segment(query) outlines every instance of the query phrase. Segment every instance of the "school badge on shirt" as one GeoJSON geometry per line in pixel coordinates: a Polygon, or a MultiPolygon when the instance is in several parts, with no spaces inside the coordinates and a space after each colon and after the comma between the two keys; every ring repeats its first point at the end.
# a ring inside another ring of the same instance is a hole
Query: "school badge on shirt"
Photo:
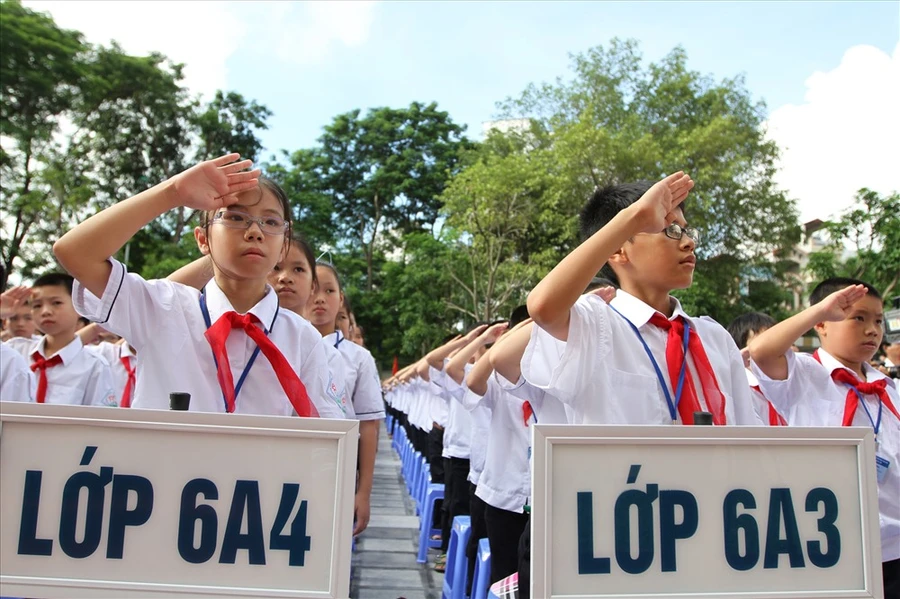
{"type": "Polygon", "coordinates": [[[335,381],[332,373],[329,373],[329,379],[326,388],[326,395],[339,406],[344,414],[346,415],[347,409],[347,399],[343,389],[338,387],[335,381]]]}

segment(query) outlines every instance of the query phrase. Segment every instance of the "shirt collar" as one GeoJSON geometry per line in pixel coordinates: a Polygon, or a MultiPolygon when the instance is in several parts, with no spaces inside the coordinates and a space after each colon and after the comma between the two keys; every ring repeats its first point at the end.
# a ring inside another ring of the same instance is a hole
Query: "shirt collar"
{"type": "Polygon", "coordinates": [[[334,347],[338,349],[340,342],[344,340],[344,338],[339,329],[335,329],[334,332],[324,336],[323,338],[325,342],[334,347]]]}
{"type": "MultiPolygon", "coordinates": [[[[821,365],[826,368],[830,376],[835,370],[842,369],[849,371],[856,378],[855,373],[841,363],[824,349],[820,348],[817,350],[821,365]]],[[[895,386],[894,381],[876,369],[872,367],[867,363],[863,363],[863,371],[866,376],[866,382],[875,382],[879,380],[885,379],[889,385],[895,386]]]]}
{"type": "MultiPolygon", "coordinates": [[[[267,284],[265,296],[248,311],[259,319],[266,331],[271,331],[279,305],[277,295],[272,287],[267,284]]],[[[205,288],[206,301],[211,323],[215,323],[225,312],[236,311],[214,279],[209,282],[205,288]]]]}
{"type": "MultiPolygon", "coordinates": [[[[76,334],[74,340],[53,355],[59,355],[64,365],[70,364],[82,349],[83,345],[80,337],[76,334]]],[[[46,336],[40,338],[33,350],[32,354],[36,352],[46,359],[53,356],[47,356],[45,352],[46,336]]]]}
{"type": "MultiPolygon", "coordinates": [[[[620,289],[619,289],[611,303],[614,308],[634,325],[639,328],[648,323],[656,310],[636,297],[620,289]]],[[[670,296],[670,302],[673,306],[673,315],[670,320],[674,319],[679,316],[683,317],[685,320],[690,321],[690,317],[685,313],[678,299],[670,296]]]]}

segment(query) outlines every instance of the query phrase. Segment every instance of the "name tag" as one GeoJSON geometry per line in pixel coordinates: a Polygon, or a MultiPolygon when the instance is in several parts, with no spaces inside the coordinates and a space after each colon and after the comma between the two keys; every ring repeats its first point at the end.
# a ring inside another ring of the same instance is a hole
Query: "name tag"
{"type": "Polygon", "coordinates": [[[876,471],[877,481],[880,485],[885,481],[889,467],[890,467],[890,461],[884,457],[876,454],[875,463],[876,461],[876,471]]]}

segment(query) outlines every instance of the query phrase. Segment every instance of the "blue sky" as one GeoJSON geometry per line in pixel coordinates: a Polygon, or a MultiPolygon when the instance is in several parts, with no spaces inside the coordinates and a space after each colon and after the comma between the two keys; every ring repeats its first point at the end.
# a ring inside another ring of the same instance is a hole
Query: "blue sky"
{"type": "Polygon", "coordinates": [[[324,125],[337,113],[359,107],[406,105],[415,100],[436,101],[457,121],[468,125],[470,135],[480,135],[481,123],[495,115],[495,101],[520,93],[529,82],[546,81],[569,74],[569,56],[616,37],[637,39],[647,60],[658,60],[678,44],[686,48],[692,69],[721,78],[745,73],[747,88],[771,107],[802,101],[805,81],[812,72],[836,65],[847,48],[866,43],[890,53],[898,41],[898,3],[634,3],[538,2],[532,3],[384,3],[373,8],[369,40],[355,47],[337,46],[317,64],[305,65],[267,56],[251,45],[228,60],[228,86],[262,99],[274,112],[270,130],[262,136],[268,149],[293,148],[312,144],[324,125]]]}
{"type": "Polygon", "coordinates": [[[91,42],[119,41],[128,52],[160,51],[187,65],[187,82],[195,91],[209,93],[218,88],[235,90],[268,106],[275,113],[262,137],[268,152],[312,146],[332,116],[352,109],[435,101],[477,139],[483,122],[495,116],[495,102],[520,93],[528,83],[569,76],[569,56],[616,37],[637,39],[646,60],[657,60],[679,44],[687,50],[690,68],[720,78],[744,74],[752,97],[765,100],[772,115],[772,135],[785,149],[782,182],[808,212],[838,210],[862,184],[886,191],[900,189],[900,149],[884,140],[900,138],[900,43],[900,2],[748,2],[744,3],[682,2],[508,2],[474,3],[453,2],[301,3],[277,2],[185,2],[166,4],[133,1],[115,3],[55,2],[39,0],[25,3],[51,12],[60,24],[84,31],[91,42]],[[822,183],[818,169],[841,170],[845,181],[822,183]]]}

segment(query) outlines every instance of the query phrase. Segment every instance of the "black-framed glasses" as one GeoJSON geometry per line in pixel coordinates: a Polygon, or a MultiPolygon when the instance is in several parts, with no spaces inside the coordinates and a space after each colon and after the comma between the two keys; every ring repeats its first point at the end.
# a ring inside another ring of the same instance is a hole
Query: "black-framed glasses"
{"type": "Polygon", "coordinates": [[[699,245],[701,241],[701,236],[699,230],[693,227],[682,227],[677,223],[673,223],[666,227],[662,232],[668,237],[675,240],[681,240],[685,234],[696,243],[695,244],[699,245]]]}
{"type": "Polygon", "coordinates": [[[268,235],[284,235],[288,227],[288,223],[282,218],[275,216],[266,216],[258,218],[244,212],[228,209],[223,209],[216,212],[210,221],[212,223],[219,223],[229,228],[238,229],[249,229],[253,223],[257,223],[262,232],[268,235]]]}

